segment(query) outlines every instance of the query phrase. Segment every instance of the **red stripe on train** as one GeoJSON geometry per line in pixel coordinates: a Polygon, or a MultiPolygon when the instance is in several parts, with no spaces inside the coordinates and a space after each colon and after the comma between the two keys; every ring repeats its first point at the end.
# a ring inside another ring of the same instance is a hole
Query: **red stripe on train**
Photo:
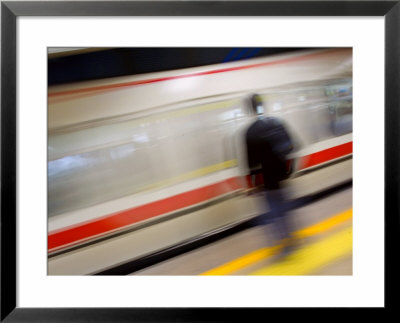
{"type": "Polygon", "coordinates": [[[352,141],[344,144],[340,145],[321,151],[312,154],[301,158],[300,163],[299,170],[301,170],[318,165],[319,165],[337,158],[351,154],[353,150],[352,141]]]}
{"type": "Polygon", "coordinates": [[[60,247],[87,240],[91,238],[100,236],[136,223],[142,221],[164,214],[195,205],[227,193],[243,188],[240,179],[236,177],[221,182],[180,194],[161,200],[130,209],[119,212],[101,219],[71,227],[61,231],[49,234],[48,239],[48,250],[54,250],[60,247]]]}
{"type": "MultiPolygon", "coordinates": [[[[235,177],[223,181],[164,199],[126,210],[88,222],[75,225],[55,232],[49,233],[48,238],[48,251],[54,251],[98,237],[148,219],[175,211],[201,203],[224,194],[232,192],[245,187],[241,178],[235,177]]],[[[352,153],[352,142],[334,147],[301,158],[302,165],[300,169],[311,167],[352,153]]],[[[247,185],[250,186],[249,178],[247,178],[247,185]]]]}

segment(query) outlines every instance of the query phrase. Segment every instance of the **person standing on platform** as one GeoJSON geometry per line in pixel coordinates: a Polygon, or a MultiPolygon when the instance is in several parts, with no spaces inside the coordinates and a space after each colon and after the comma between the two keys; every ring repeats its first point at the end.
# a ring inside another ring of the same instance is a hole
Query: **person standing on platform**
{"type": "Polygon", "coordinates": [[[274,117],[265,117],[262,97],[257,94],[251,95],[251,114],[254,120],[247,130],[245,137],[247,152],[247,158],[249,173],[254,184],[256,174],[261,172],[263,179],[263,185],[266,202],[268,206],[269,212],[261,217],[262,223],[264,224],[271,219],[276,235],[275,239],[278,244],[283,246],[281,255],[287,255],[292,248],[291,227],[287,214],[287,203],[283,187],[281,181],[289,177],[290,173],[287,168],[286,156],[293,150],[292,140],[281,121],[274,117]]]}

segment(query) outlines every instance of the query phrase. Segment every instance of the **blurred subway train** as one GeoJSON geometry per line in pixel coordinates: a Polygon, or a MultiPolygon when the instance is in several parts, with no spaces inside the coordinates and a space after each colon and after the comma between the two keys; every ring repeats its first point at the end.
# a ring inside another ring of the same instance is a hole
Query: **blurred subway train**
{"type": "Polygon", "coordinates": [[[333,48],[329,49],[311,49],[213,65],[50,86],[48,94],[48,275],[80,275],[95,274],[134,261],[215,232],[221,231],[255,217],[263,212],[259,196],[245,194],[249,187],[244,140],[244,132],[252,120],[249,111],[249,94],[258,93],[264,98],[265,114],[279,116],[287,126],[296,144],[296,150],[289,156],[293,163],[293,173],[285,183],[292,198],[310,195],[352,180],[352,48],[333,48]]]}

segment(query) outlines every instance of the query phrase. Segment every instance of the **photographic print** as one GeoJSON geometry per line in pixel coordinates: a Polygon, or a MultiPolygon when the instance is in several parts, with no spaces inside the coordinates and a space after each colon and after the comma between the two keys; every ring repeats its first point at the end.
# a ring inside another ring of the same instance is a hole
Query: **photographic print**
{"type": "Polygon", "coordinates": [[[48,48],[48,275],[352,275],[352,48],[289,48],[48,48]]]}

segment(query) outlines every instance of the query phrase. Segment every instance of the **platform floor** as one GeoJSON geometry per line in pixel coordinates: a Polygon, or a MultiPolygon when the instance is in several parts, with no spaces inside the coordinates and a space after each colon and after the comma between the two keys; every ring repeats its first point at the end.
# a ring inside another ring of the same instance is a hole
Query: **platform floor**
{"type": "Polygon", "coordinates": [[[293,230],[299,238],[296,242],[296,246],[290,254],[285,257],[279,255],[280,244],[275,241],[273,233],[276,228],[271,224],[260,226],[256,226],[211,244],[131,274],[132,275],[352,275],[353,270],[352,253],[352,189],[351,187],[324,198],[290,212],[289,218],[293,226],[293,230]]]}

